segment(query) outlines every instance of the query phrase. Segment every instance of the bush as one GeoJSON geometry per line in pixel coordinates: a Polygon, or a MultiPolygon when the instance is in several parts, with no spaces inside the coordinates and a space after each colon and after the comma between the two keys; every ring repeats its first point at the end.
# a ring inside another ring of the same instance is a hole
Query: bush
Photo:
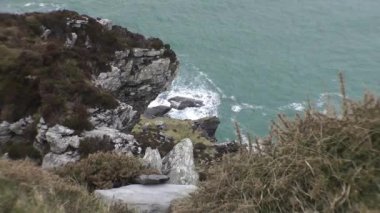
{"type": "Polygon", "coordinates": [[[29,162],[25,161],[14,161],[0,160],[0,212],[36,212],[47,213],[51,212],[64,213],[87,213],[98,212],[102,213],[115,212],[128,212],[125,206],[123,207],[111,208],[102,203],[94,197],[89,194],[84,188],[65,181],[57,176],[45,171],[29,162]]]}
{"type": "Polygon", "coordinates": [[[189,198],[178,202],[174,208],[175,212],[334,212],[355,212],[380,211],[380,101],[372,95],[366,95],[363,102],[354,102],[347,100],[344,95],[342,115],[328,115],[308,109],[304,115],[291,120],[279,115],[279,120],[273,124],[271,133],[272,141],[266,146],[260,145],[255,152],[243,151],[237,154],[225,155],[221,161],[208,169],[206,182],[201,183],[200,190],[189,198]]]}
{"type": "Polygon", "coordinates": [[[144,167],[138,158],[132,156],[118,155],[111,153],[96,153],[88,156],[88,158],[82,160],[76,163],[69,164],[63,168],[56,171],[58,175],[65,177],[78,182],[83,185],[86,185],[89,190],[92,191],[96,189],[107,189],[121,186],[126,185],[132,183],[132,179],[138,175],[139,175],[141,171],[145,169],[144,167]]]}
{"type": "Polygon", "coordinates": [[[105,136],[102,138],[86,138],[80,142],[79,148],[78,151],[81,157],[86,157],[90,154],[96,153],[99,152],[108,152],[113,150],[114,148],[114,146],[110,138],[105,136]]]}

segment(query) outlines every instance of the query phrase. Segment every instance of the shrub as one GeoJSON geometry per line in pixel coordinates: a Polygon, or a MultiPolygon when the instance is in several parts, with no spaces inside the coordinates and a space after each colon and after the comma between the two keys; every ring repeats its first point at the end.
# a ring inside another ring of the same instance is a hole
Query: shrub
{"type": "Polygon", "coordinates": [[[380,101],[372,95],[365,95],[363,102],[354,102],[347,100],[344,95],[343,114],[331,116],[308,109],[304,115],[291,120],[282,116],[273,125],[271,133],[272,142],[260,148],[255,152],[243,151],[237,154],[225,155],[221,161],[208,169],[206,182],[201,183],[200,190],[189,198],[178,202],[174,208],[175,212],[334,212],[353,212],[380,211],[380,101]]]}
{"type": "Polygon", "coordinates": [[[12,161],[0,160],[0,212],[36,212],[47,213],[51,212],[64,213],[87,213],[98,212],[102,213],[115,212],[129,212],[126,207],[119,206],[116,208],[111,208],[102,203],[94,197],[89,194],[83,187],[67,182],[55,175],[43,170],[27,161],[12,161]]]}
{"type": "Polygon", "coordinates": [[[97,138],[99,137],[93,138],[86,138],[80,142],[79,148],[78,150],[81,157],[86,157],[90,154],[96,153],[99,152],[108,152],[113,150],[114,148],[114,146],[110,138],[105,136],[102,138],[97,138]]]}
{"type": "Polygon", "coordinates": [[[99,153],[88,155],[88,158],[82,160],[76,163],[69,164],[63,168],[56,171],[58,175],[65,177],[78,182],[83,185],[86,185],[90,191],[97,189],[106,189],[126,185],[132,183],[133,178],[140,174],[144,167],[138,158],[132,156],[118,155],[111,153],[103,153],[99,153]]]}

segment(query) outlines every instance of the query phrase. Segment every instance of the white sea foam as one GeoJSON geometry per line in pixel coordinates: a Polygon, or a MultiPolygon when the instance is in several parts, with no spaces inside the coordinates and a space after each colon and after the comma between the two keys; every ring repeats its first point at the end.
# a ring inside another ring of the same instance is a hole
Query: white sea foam
{"type": "Polygon", "coordinates": [[[278,109],[282,111],[284,110],[288,110],[303,111],[305,110],[306,103],[304,102],[300,103],[294,102],[295,103],[291,103],[284,106],[279,107],[278,109]]]}
{"type": "Polygon", "coordinates": [[[243,104],[236,104],[232,105],[231,109],[232,111],[237,113],[243,110],[253,110],[264,109],[264,107],[262,106],[258,106],[246,103],[241,103],[243,104]]]}
{"type": "Polygon", "coordinates": [[[204,106],[197,108],[192,107],[181,110],[172,109],[168,114],[170,117],[178,119],[189,119],[194,120],[199,119],[205,117],[214,116],[218,116],[218,107],[220,104],[220,97],[223,93],[206,74],[202,72],[196,67],[192,65],[190,66],[185,64],[183,69],[192,69],[190,73],[189,70],[183,70],[183,74],[177,77],[173,83],[171,89],[159,95],[149,106],[150,107],[161,105],[169,106],[170,104],[167,99],[177,96],[191,98],[203,101],[204,106]]]}

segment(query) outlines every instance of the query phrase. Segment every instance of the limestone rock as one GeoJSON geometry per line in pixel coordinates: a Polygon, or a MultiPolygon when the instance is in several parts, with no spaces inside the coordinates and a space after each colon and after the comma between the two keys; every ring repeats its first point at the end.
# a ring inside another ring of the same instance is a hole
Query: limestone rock
{"type": "Polygon", "coordinates": [[[169,179],[169,177],[165,175],[140,175],[134,179],[134,182],[139,184],[148,185],[162,184],[168,181],[169,179]]]}
{"type": "Polygon", "coordinates": [[[149,147],[145,150],[145,154],[143,158],[145,165],[150,168],[156,169],[160,171],[161,171],[162,165],[162,160],[159,151],[156,149],[152,149],[149,147]]]}
{"type": "Polygon", "coordinates": [[[110,204],[119,203],[127,204],[128,208],[136,210],[139,213],[165,213],[169,212],[172,201],[178,199],[187,197],[191,193],[195,191],[197,187],[193,185],[177,185],[171,184],[149,185],[140,185],[129,185],[124,187],[111,189],[107,190],[96,190],[95,195],[110,204]]]}
{"type": "Polygon", "coordinates": [[[54,127],[49,128],[46,133],[46,140],[49,144],[50,145],[50,149],[53,153],[60,154],[66,151],[69,146],[71,146],[74,148],[78,148],[80,139],[77,135],[72,135],[74,134],[74,130],[72,130],[66,127],[56,124],[54,127]]]}
{"type": "Polygon", "coordinates": [[[168,153],[163,159],[162,173],[170,177],[169,183],[176,184],[191,185],[195,185],[198,183],[199,177],[198,173],[195,171],[195,167],[193,153],[193,144],[190,139],[186,138],[174,146],[173,150],[168,153]]]}
{"type": "Polygon", "coordinates": [[[42,166],[43,169],[51,169],[63,166],[71,162],[75,162],[79,160],[80,158],[79,154],[77,152],[73,152],[72,151],[61,154],[56,154],[51,152],[45,155],[43,159],[42,166]]]}
{"type": "Polygon", "coordinates": [[[115,147],[115,151],[118,153],[129,153],[138,154],[141,152],[141,148],[138,145],[137,141],[135,140],[133,135],[126,134],[121,132],[116,129],[114,129],[106,127],[100,127],[93,130],[89,131],[83,133],[83,138],[100,138],[107,137],[111,140],[115,147]]]}
{"type": "Polygon", "coordinates": [[[112,30],[112,21],[108,19],[98,19],[97,22],[101,24],[104,28],[108,30],[112,30]]]}
{"type": "Polygon", "coordinates": [[[30,116],[23,118],[14,123],[10,124],[9,126],[9,130],[14,133],[18,135],[22,135],[24,131],[28,126],[34,122],[32,117],[30,116]]]}
{"type": "Polygon", "coordinates": [[[204,105],[202,101],[190,98],[185,97],[181,97],[177,96],[172,98],[171,97],[168,101],[170,102],[172,108],[179,109],[177,110],[182,110],[189,107],[200,107],[204,105]]]}
{"type": "Polygon", "coordinates": [[[11,137],[10,134],[11,132],[9,128],[10,125],[11,124],[6,121],[4,121],[0,123],[0,143],[2,143],[7,142],[10,138],[11,137]]]}
{"type": "Polygon", "coordinates": [[[133,110],[133,107],[127,104],[123,103],[120,102],[118,107],[114,109],[103,109],[99,108],[95,109],[90,109],[90,116],[89,121],[96,127],[107,127],[116,129],[122,131],[132,127],[133,123],[132,122],[137,112],[133,110]]]}

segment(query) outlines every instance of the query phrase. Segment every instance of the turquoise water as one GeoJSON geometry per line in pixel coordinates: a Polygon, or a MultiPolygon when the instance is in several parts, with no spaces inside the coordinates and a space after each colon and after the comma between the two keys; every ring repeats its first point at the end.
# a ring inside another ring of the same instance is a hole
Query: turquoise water
{"type": "Polygon", "coordinates": [[[0,0],[0,11],[12,12],[43,11],[66,8],[71,9],[97,17],[109,18],[115,23],[126,27],[131,30],[145,35],[159,37],[171,45],[181,60],[181,73],[174,85],[173,93],[186,93],[205,100],[209,104],[204,110],[187,112],[186,116],[174,112],[173,116],[193,117],[197,112],[209,115],[217,114],[223,120],[217,136],[221,139],[234,137],[231,120],[237,119],[245,129],[253,134],[264,135],[268,130],[268,125],[278,112],[292,115],[304,109],[306,100],[311,99],[321,110],[328,94],[332,100],[339,100],[338,92],[337,71],[343,71],[347,80],[348,95],[357,99],[365,90],[380,91],[380,0],[315,0],[311,1],[289,0],[174,0],[109,0],[105,1],[91,0],[60,0],[48,1],[0,0]]]}

